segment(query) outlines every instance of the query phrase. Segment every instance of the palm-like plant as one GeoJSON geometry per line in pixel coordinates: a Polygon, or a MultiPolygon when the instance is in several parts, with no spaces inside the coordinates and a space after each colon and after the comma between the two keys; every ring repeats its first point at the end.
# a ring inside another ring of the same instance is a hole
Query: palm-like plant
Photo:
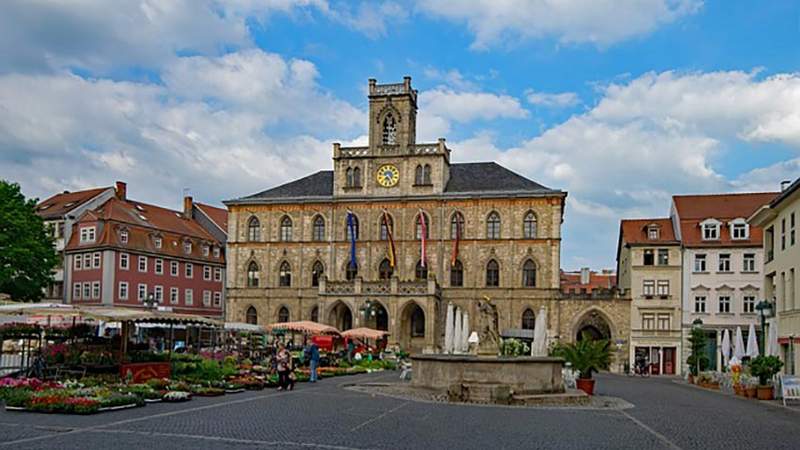
{"type": "Polygon", "coordinates": [[[611,356],[609,340],[594,340],[588,333],[584,332],[581,339],[576,342],[558,346],[554,351],[554,355],[562,357],[571,364],[573,368],[579,372],[579,377],[583,379],[591,379],[594,372],[608,368],[611,356]]]}

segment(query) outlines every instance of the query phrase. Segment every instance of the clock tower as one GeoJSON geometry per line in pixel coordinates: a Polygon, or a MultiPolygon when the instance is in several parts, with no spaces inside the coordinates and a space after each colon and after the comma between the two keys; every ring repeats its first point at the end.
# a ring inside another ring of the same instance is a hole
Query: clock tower
{"type": "Polygon", "coordinates": [[[341,147],[338,143],[334,143],[334,195],[344,197],[390,197],[437,194],[443,192],[449,178],[449,150],[445,145],[444,139],[439,139],[436,143],[416,144],[417,91],[411,87],[411,77],[405,76],[402,83],[380,84],[374,79],[369,79],[369,126],[368,145],[364,147],[341,147]]]}

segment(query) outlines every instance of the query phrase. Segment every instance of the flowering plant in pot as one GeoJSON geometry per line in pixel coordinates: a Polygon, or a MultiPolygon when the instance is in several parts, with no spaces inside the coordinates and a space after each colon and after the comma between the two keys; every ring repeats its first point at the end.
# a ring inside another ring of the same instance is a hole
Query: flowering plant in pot
{"type": "Polygon", "coordinates": [[[610,361],[611,354],[609,342],[606,340],[595,340],[585,331],[577,342],[560,345],[555,348],[553,354],[563,358],[574,367],[573,368],[579,372],[579,376],[576,382],[577,387],[589,395],[593,395],[595,382],[592,378],[593,373],[608,368],[610,361]]]}
{"type": "Polygon", "coordinates": [[[771,400],[773,396],[772,378],[780,371],[783,366],[783,362],[776,356],[765,356],[761,355],[750,360],[750,370],[752,375],[758,378],[757,396],[759,400],[771,400]]]}

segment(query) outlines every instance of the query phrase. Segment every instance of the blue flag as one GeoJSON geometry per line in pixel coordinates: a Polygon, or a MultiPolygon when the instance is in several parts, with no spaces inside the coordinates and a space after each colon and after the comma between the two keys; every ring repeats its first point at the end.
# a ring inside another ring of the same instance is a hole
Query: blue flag
{"type": "Polygon", "coordinates": [[[347,216],[347,224],[350,236],[351,242],[351,250],[350,265],[355,268],[357,268],[356,253],[356,231],[355,218],[352,212],[348,211],[347,216]]]}

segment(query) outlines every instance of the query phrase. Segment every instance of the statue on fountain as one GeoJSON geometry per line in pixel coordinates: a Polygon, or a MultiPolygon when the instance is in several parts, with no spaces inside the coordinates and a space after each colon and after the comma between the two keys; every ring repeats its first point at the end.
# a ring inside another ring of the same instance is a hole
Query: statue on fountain
{"type": "Polygon", "coordinates": [[[498,356],[500,347],[499,323],[497,307],[492,302],[488,296],[484,296],[484,300],[479,300],[478,307],[479,316],[478,321],[479,326],[478,331],[479,338],[478,347],[478,354],[482,356],[498,356]]]}

